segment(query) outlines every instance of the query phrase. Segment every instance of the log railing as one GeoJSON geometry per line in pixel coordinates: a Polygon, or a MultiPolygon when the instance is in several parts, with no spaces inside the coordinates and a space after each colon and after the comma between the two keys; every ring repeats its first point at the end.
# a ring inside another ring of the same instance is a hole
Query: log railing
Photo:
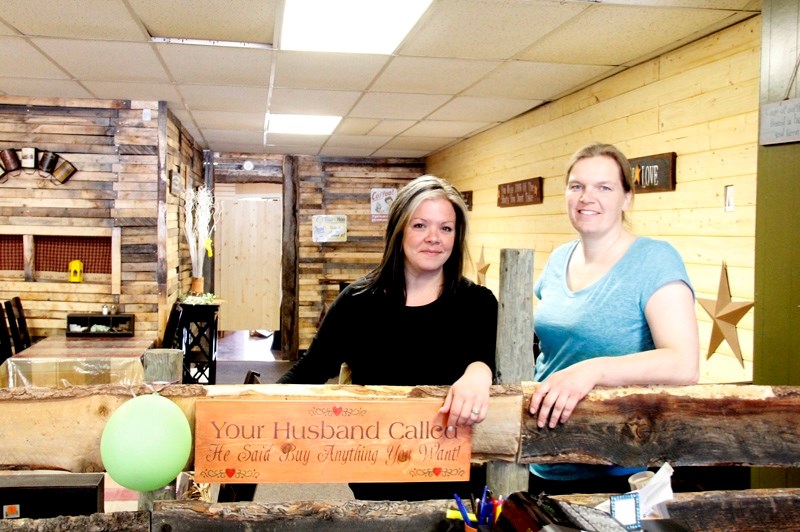
{"type": "MultiPolygon", "coordinates": [[[[555,429],[538,429],[526,406],[536,384],[493,386],[488,417],[473,432],[473,461],[514,463],[571,461],[655,466],[668,461],[672,466],[727,465],[782,467],[800,467],[800,388],[741,385],[654,386],[595,389],[579,404],[568,423],[555,429]]],[[[52,469],[80,472],[103,471],[99,443],[106,420],[118,406],[135,395],[152,392],[152,387],[103,385],[66,388],[0,388],[0,469],[52,469]]],[[[791,530],[800,527],[800,489],[678,494],[669,507],[702,530],[791,530]],[[760,528],[747,528],[755,513],[759,512],[760,528]]],[[[319,401],[354,400],[394,400],[419,397],[444,397],[447,387],[390,387],[276,385],[172,385],[159,391],[180,406],[193,426],[195,401],[206,398],[256,400],[314,399],[319,401]]],[[[181,523],[203,518],[205,512],[219,520],[219,508],[212,504],[167,501],[156,503],[152,522],[181,523]]],[[[374,503],[335,505],[320,514],[323,502],[318,501],[309,507],[294,503],[300,513],[290,518],[312,523],[297,530],[323,530],[327,522],[320,516],[341,513],[365,516],[374,515],[374,503]]],[[[261,515],[268,523],[287,518],[286,503],[276,506],[251,503],[249,511],[235,506],[225,511],[233,515],[242,510],[250,516],[261,515]]],[[[431,505],[406,505],[405,510],[426,522],[431,505]]]]}

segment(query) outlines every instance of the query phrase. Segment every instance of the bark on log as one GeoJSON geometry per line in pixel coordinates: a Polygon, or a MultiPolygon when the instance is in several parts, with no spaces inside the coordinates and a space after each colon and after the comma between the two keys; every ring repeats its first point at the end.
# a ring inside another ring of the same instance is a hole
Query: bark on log
{"type": "MultiPolygon", "coordinates": [[[[595,389],[580,403],[567,423],[554,429],[537,429],[533,415],[525,414],[523,420],[520,462],[569,462],[609,464],[628,466],[655,466],[668,462],[674,466],[699,466],[746,465],[796,467],[800,465],[800,392],[799,388],[737,385],[700,385],[681,387],[656,386],[595,389]]],[[[529,398],[536,385],[524,382],[525,397],[529,398]]]]}
{"type": "Polygon", "coordinates": [[[24,518],[20,519],[0,519],[0,532],[22,531],[29,532],[71,532],[80,531],[103,532],[150,532],[151,516],[149,512],[116,512],[112,513],[97,513],[87,516],[62,516],[53,518],[35,519],[24,518]]]}
{"type": "Polygon", "coordinates": [[[192,501],[163,501],[155,503],[152,521],[154,530],[191,530],[197,532],[218,532],[248,530],[290,530],[306,532],[351,532],[355,530],[407,531],[411,530],[420,532],[441,530],[446,523],[445,514],[450,500],[432,500],[415,502],[371,501],[352,500],[339,502],[306,501],[264,504],[254,503],[207,503],[192,501]]]}

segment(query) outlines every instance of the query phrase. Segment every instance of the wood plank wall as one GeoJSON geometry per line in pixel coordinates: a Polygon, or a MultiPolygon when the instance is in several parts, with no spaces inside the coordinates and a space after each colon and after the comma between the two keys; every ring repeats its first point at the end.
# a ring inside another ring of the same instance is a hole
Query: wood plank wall
{"type": "MultiPolygon", "coordinates": [[[[562,98],[428,158],[428,172],[449,179],[461,191],[473,191],[470,246],[477,257],[484,246],[488,264],[487,285],[497,292],[500,249],[507,248],[535,248],[534,274],[537,278],[553,248],[576,237],[564,212],[564,172],[567,159],[578,147],[593,141],[613,142],[631,158],[667,152],[677,152],[677,189],[673,192],[642,194],[636,197],[632,217],[634,232],[669,241],[681,252],[698,297],[716,300],[722,261],[726,262],[733,301],[753,301],[759,69],[761,18],[757,16],[562,98]],[[539,176],[544,177],[544,203],[539,205],[497,208],[497,185],[539,176]],[[724,186],[735,185],[735,212],[723,212],[724,186]]],[[[726,342],[706,361],[712,322],[704,310],[697,305],[701,350],[701,378],[703,382],[739,382],[752,380],[753,311],[739,322],[738,333],[745,361],[743,369],[726,342]]]]}
{"type": "Polygon", "coordinates": [[[299,242],[298,247],[298,277],[299,347],[306,350],[314,335],[322,313],[338,294],[340,282],[350,282],[367,273],[379,264],[382,253],[385,222],[372,222],[370,212],[370,192],[372,188],[399,188],[425,171],[424,161],[416,159],[330,159],[311,157],[299,157],[300,185],[298,207],[299,242]],[[313,243],[312,238],[312,216],[319,214],[347,214],[347,241],[339,243],[313,243]]]}
{"type": "Polygon", "coordinates": [[[27,98],[0,95],[0,149],[30,147],[59,153],[79,169],[67,182],[59,186],[49,179],[23,173],[0,184],[0,230],[11,235],[20,230],[25,234],[57,231],[62,236],[119,232],[120,279],[117,291],[110,276],[85,276],[83,283],[69,283],[66,275],[38,272],[32,281],[25,281],[19,272],[0,272],[0,298],[6,299],[19,294],[24,303],[29,327],[34,336],[64,334],[67,313],[98,311],[103,304],[117,305],[120,311],[136,314],[136,334],[159,337],[167,290],[158,280],[172,278],[168,296],[177,295],[177,271],[185,271],[184,259],[159,239],[159,213],[169,211],[170,245],[176,242],[179,202],[171,197],[169,209],[164,208],[165,187],[158,177],[165,171],[159,139],[170,137],[171,160],[194,161],[188,168],[190,176],[198,174],[197,160],[202,161],[202,155],[192,139],[171,119],[171,132],[167,133],[159,102],[112,100],[80,100],[27,98]],[[159,269],[160,256],[176,274],[171,276],[159,269]]]}

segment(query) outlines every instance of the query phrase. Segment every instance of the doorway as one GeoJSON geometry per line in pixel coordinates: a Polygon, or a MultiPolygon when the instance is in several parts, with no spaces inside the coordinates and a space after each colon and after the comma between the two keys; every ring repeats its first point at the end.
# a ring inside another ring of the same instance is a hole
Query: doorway
{"type": "Polygon", "coordinates": [[[215,232],[215,283],[214,292],[222,302],[219,313],[219,330],[223,332],[236,331],[278,331],[280,324],[282,229],[282,189],[280,184],[268,183],[232,183],[215,185],[215,194],[221,214],[215,232]]]}

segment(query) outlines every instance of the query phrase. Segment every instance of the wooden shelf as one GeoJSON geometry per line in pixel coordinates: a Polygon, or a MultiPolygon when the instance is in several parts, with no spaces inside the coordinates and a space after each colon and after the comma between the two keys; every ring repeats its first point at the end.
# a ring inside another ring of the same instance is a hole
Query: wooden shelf
{"type": "Polygon", "coordinates": [[[69,336],[133,336],[135,325],[135,314],[113,314],[91,313],[76,313],[67,315],[67,326],[66,335],[69,336]],[[96,325],[108,327],[108,330],[91,330],[96,325]],[[72,330],[78,327],[83,328],[80,330],[72,330]]]}

